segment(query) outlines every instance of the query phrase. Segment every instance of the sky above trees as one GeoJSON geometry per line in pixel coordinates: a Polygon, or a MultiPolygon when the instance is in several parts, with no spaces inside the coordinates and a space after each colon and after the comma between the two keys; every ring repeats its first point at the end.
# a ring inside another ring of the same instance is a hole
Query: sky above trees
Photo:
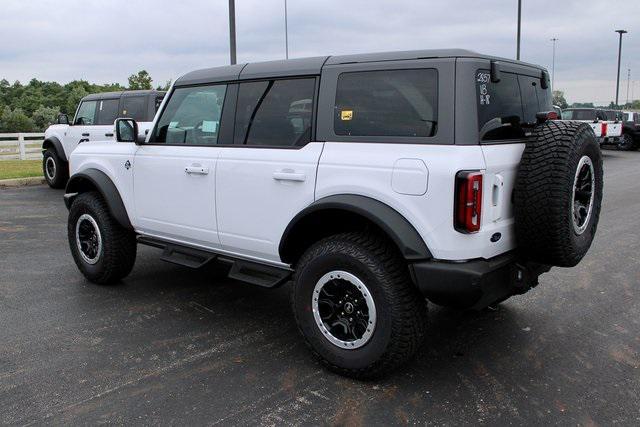
{"type": "MultiPolygon", "coordinates": [[[[27,82],[32,78],[63,83],[82,79],[104,84],[116,82],[125,85],[132,70],[147,69],[159,84],[194,69],[228,64],[228,0],[108,0],[3,0],[0,21],[0,66],[0,78],[27,82]]],[[[444,1],[393,0],[289,0],[289,57],[297,57],[377,51],[459,47],[504,57],[515,57],[517,0],[454,0],[444,1]]],[[[623,28],[629,31],[624,40],[622,68],[621,103],[626,101],[626,69],[631,67],[635,98],[640,97],[640,8],[634,1],[615,3],[598,0],[523,0],[522,60],[551,67],[553,36],[558,38],[555,75],[557,89],[563,90],[568,101],[607,104],[614,99],[618,36],[613,30],[623,28]]],[[[238,62],[284,58],[284,0],[236,0],[238,53],[238,62]]]]}

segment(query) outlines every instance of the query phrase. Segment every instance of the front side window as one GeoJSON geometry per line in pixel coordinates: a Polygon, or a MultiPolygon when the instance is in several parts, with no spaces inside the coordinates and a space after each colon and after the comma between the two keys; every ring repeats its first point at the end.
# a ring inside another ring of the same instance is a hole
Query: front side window
{"type": "Polygon", "coordinates": [[[119,105],[119,99],[107,99],[99,101],[98,106],[98,112],[97,125],[113,125],[118,113],[119,105]]]}
{"type": "Polygon", "coordinates": [[[300,78],[298,79],[262,81],[242,83],[239,86],[235,128],[235,143],[240,144],[264,146],[301,146],[309,142],[311,137],[313,102],[315,87],[315,78],[300,78]]]}
{"type": "Polygon", "coordinates": [[[94,125],[95,121],[96,112],[97,106],[97,101],[85,101],[81,103],[79,108],[74,121],[74,125],[94,125]]]}
{"type": "Polygon", "coordinates": [[[438,75],[435,69],[417,69],[415,70],[398,70],[351,72],[340,74],[337,84],[334,118],[334,130],[336,135],[357,136],[427,137],[435,136],[437,129],[437,89],[438,75]]]}
{"type": "Polygon", "coordinates": [[[139,122],[150,121],[147,119],[146,108],[146,97],[142,96],[124,96],[122,99],[122,117],[131,118],[139,122]]]}
{"type": "Polygon", "coordinates": [[[151,142],[156,143],[196,145],[215,145],[218,141],[220,123],[227,85],[195,86],[194,87],[176,88],[170,98],[159,119],[151,142]]]}

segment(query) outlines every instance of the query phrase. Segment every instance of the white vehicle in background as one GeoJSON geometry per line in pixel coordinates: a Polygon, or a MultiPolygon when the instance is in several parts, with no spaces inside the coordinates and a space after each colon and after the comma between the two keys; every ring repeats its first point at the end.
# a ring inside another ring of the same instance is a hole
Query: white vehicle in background
{"type": "Polygon", "coordinates": [[[50,187],[55,188],[61,188],[65,186],[69,175],[68,170],[68,160],[70,155],[80,143],[92,141],[105,141],[114,140],[114,121],[118,118],[126,117],[133,118],[138,122],[143,136],[151,127],[154,116],[165,94],[161,91],[146,90],[142,91],[130,91],[108,92],[89,95],[81,99],[74,118],[71,123],[66,114],[61,114],[58,118],[58,123],[49,127],[45,132],[45,139],[42,146],[43,154],[43,174],[50,187]]]}
{"type": "Polygon", "coordinates": [[[562,119],[567,120],[584,122],[589,124],[594,132],[600,145],[611,143],[617,143],[622,133],[622,122],[618,120],[614,110],[605,110],[593,108],[570,108],[562,111],[562,119]]]}

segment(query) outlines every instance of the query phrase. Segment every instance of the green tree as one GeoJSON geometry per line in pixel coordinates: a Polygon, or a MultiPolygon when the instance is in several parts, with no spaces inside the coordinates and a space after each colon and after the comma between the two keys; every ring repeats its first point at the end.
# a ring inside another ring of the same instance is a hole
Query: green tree
{"type": "Polygon", "coordinates": [[[564,92],[559,90],[554,90],[553,93],[553,105],[559,106],[561,109],[565,109],[569,106],[564,96],[564,92]]]}
{"type": "Polygon", "coordinates": [[[158,85],[156,89],[156,90],[161,91],[168,91],[171,86],[172,82],[171,78],[170,80],[167,80],[164,86],[162,85],[158,85]]]}
{"type": "Polygon", "coordinates": [[[35,110],[32,116],[33,121],[37,130],[42,131],[46,130],[47,127],[56,122],[57,117],[60,112],[58,107],[46,107],[41,105],[38,109],[35,110]]]}
{"type": "Polygon", "coordinates": [[[147,90],[152,89],[152,78],[146,70],[142,70],[135,74],[131,75],[128,79],[129,85],[129,89],[134,90],[147,90]]]}
{"type": "Polygon", "coordinates": [[[26,115],[24,113],[21,109],[17,108],[13,110],[8,106],[3,109],[2,118],[0,121],[0,133],[27,132],[32,132],[36,129],[33,120],[26,115]]]}

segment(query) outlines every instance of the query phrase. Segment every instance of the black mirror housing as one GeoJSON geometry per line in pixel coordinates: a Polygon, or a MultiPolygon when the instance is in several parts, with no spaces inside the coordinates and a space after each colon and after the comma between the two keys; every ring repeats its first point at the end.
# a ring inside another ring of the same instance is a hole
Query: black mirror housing
{"type": "Polygon", "coordinates": [[[63,113],[59,114],[58,114],[56,122],[58,123],[56,124],[64,124],[69,125],[69,121],[68,116],[67,114],[61,114],[63,113]]]}
{"type": "Polygon", "coordinates": [[[134,119],[130,118],[118,118],[115,122],[116,141],[121,142],[132,142],[138,144],[138,124],[134,119]]]}

